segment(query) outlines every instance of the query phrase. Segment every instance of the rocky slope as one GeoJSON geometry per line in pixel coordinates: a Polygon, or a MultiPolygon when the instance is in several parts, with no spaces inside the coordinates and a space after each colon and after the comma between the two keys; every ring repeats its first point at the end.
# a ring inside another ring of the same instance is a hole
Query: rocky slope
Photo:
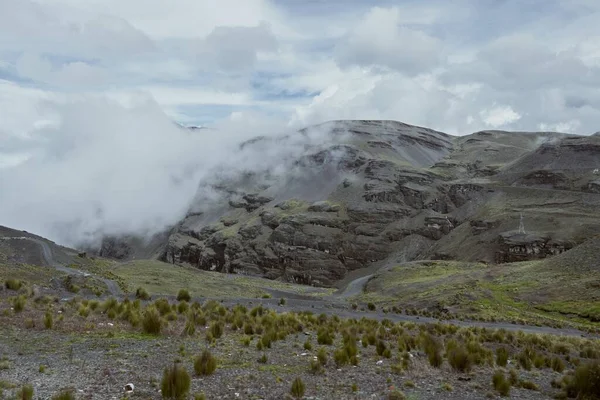
{"type": "MultiPolygon", "coordinates": [[[[241,274],[249,274],[313,285],[328,286],[343,278],[349,272],[383,260],[391,262],[430,258],[493,262],[504,262],[553,256],[574,247],[589,235],[600,231],[600,136],[587,137],[548,132],[539,133],[487,131],[461,137],[391,121],[335,121],[300,131],[297,135],[309,135],[312,128],[327,132],[331,140],[302,148],[297,157],[288,157],[278,171],[267,169],[229,177],[211,185],[211,199],[201,196],[206,187],[200,189],[198,199],[186,217],[167,234],[157,237],[145,247],[138,241],[107,241],[102,251],[105,256],[129,257],[149,251],[167,262],[190,264],[198,268],[241,274]]],[[[259,138],[241,145],[242,150],[259,149],[268,141],[288,139],[259,138]]]]}

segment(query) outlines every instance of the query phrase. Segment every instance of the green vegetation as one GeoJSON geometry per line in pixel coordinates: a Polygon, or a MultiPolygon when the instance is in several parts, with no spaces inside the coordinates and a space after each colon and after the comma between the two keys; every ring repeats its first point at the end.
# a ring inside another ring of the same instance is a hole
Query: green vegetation
{"type": "Polygon", "coordinates": [[[20,400],[31,400],[33,399],[34,389],[32,385],[24,385],[19,391],[17,394],[17,399],[20,400]]]}
{"type": "Polygon", "coordinates": [[[142,287],[154,295],[178,295],[180,290],[186,290],[192,297],[259,298],[265,294],[265,289],[276,289],[318,296],[331,293],[336,289],[323,289],[315,290],[310,287],[239,275],[230,275],[217,272],[200,270],[195,268],[180,266],[152,260],[139,260],[125,263],[111,271],[119,282],[122,282],[126,292],[133,292],[142,287]]]}
{"type": "Polygon", "coordinates": [[[137,299],[146,300],[150,300],[151,298],[150,294],[148,292],[145,288],[141,287],[139,287],[136,289],[135,296],[137,299]]]}
{"type": "Polygon", "coordinates": [[[142,324],[143,332],[156,335],[160,334],[162,325],[162,320],[161,316],[159,312],[156,308],[152,306],[148,306],[145,310],[143,315],[142,324]]]}
{"type": "Polygon", "coordinates": [[[298,378],[295,378],[292,384],[290,392],[293,397],[298,398],[298,399],[303,397],[305,392],[305,386],[301,378],[297,377],[298,378]]]}
{"type": "Polygon", "coordinates": [[[188,290],[186,289],[180,289],[178,292],[177,297],[177,301],[184,301],[188,302],[191,300],[191,296],[188,290]]]}
{"type": "Polygon", "coordinates": [[[65,389],[56,394],[52,397],[52,400],[75,400],[74,390],[72,389],[65,389]]]}
{"type": "Polygon", "coordinates": [[[8,279],[6,280],[5,281],[5,287],[10,290],[17,291],[22,288],[22,283],[20,280],[16,279],[8,279]]]}
{"type": "Polygon", "coordinates": [[[196,375],[212,375],[215,371],[217,367],[217,362],[216,358],[212,355],[208,349],[205,349],[200,356],[197,357],[194,363],[194,368],[196,375]]]}
{"type": "MultiPolygon", "coordinates": [[[[457,315],[434,315],[449,318],[457,317],[495,321],[502,320],[510,322],[537,324],[560,327],[566,324],[600,329],[600,305],[592,299],[600,295],[600,287],[594,284],[597,280],[597,272],[593,269],[559,267],[551,259],[496,265],[451,261],[427,261],[396,267],[378,274],[367,283],[364,293],[355,298],[369,304],[385,306],[401,303],[407,308],[428,316],[428,310],[441,305],[451,304],[457,315]]],[[[568,252],[558,257],[572,253],[568,252]]],[[[568,257],[562,260],[568,262],[568,257]]]]}
{"type": "Polygon", "coordinates": [[[176,363],[174,363],[172,367],[165,368],[161,384],[162,397],[165,399],[181,400],[187,398],[190,388],[191,380],[189,375],[185,368],[176,363]]]}
{"type": "Polygon", "coordinates": [[[509,395],[510,391],[511,384],[506,378],[503,372],[498,369],[494,374],[492,378],[493,387],[500,395],[505,397],[509,395]]]}

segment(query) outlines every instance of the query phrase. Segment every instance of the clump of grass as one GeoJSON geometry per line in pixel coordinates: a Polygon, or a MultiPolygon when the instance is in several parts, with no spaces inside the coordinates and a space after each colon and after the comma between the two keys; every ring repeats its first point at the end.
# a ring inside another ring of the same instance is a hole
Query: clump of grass
{"type": "Polygon", "coordinates": [[[584,364],[577,367],[572,378],[568,380],[566,389],[568,397],[575,397],[583,399],[595,399],[600,398],[600,362],[596,361],[584,364]]]}
{"type": "Polygon", "coordinates": [[[52,329],[53,325],[53,315],[51,311],[49,310],[45,312],[44,319],[44,325],[46,329],[52,329]]]}
{"type": "Polygon", "coordinates": [[[555,371],[560,373],[564,371],[565,367],[565,365],[562,359],[558,357],[553,357],[550,363],[552,369],[555,371]]]}
{"type": "Polygon", "coordinates": [[[52,397],[52,400],[75,400],[75,397],[73,389],[65,389],[56,394],[52,397]]]}
{"type": "Polygon", "coordinates": [[[453,389],[452,385],[446,382],[442,384],[441,387],[442,390],[450,392],[454,390],[453,389]]]}
{"type": "Polygon", "coordinates": [[[183,333],[186,336],[192,336],[195,334],[196,328],[196,324],[193,315],[191,313],[186,322],[183,333]]]}
{"type": "Polygon", "coordinates": [[[160,334],[162,327],[162,320],[161,316],[159,312],[156,308],[152,306],[148,306],[145,310],[143,316],[142,322],[142,326],[143,332],[151,334],[156,335],[160,334]]]}
{"type": "Polygon", "coordinates": [[[539,390],[538,386],[534,383],[530,381],[521,381],[520,384],[521,387],[528,390],[532,390],[537,391],[539,390]]]}
{"type": "Polygon", "coordinates": [[[517,355],[517,359],[522,368],[528,371],[531,370],[533,362],[532,360],[535,356],[535,352],[531,349],[530,348],[526,348],[521,352],[517,355]]]}
{"type": "Polygon", "coordinates": [[[159,311],[161,316],[168,314],[172,311],[171,307],[167,299],[163,298],[159,298],[153,303],[157,310],[159,311]]]}
{"type": "Polygon", "coordinates": [[[188,290],[186,289],[180,289],[177,295],[177,301],[184,301],[188,302],[191,300],[191,296],[188,290]]]}
{"type": "Polygon", "coordinates": [[[208,349],[205,349],[200,356],[197,357],[194,363],[194,368],[196,375],[202,376],[211,375],[214,373],[217,367],[217,360],[208,349]]]}
{"type": "Polygon", "coordinates": [[[19,295],[13,299],[13,308],[15,313],[19,313],[23,311],[25,309],[26,303],[27,301],[25,296],[21,295],[19,295]]]}
{"type": "Polygon", "coordinates": [[[499,347],[496,351],[496,364],[501,367],[505,367],[507,365],[508,359],[509,354],[507,349],[503,347],[499,347]]]}
{"type": "Polygon", "coordinates": [[[367,307],[370,311],[374,311],[376,308],[375,304],[371,302],[370,301],[367,305],[367,307]]]}
{"type": "Polygon", "coordinates": [[[32,385],[26,384],[28,385],[24,385],[18,392],[17,395],[17,399],[20,400],[31,400],[33,399],[34,389],[32,385]]]}
{"type": "Polygon", "coordinates": [[[332,345],[334,340],[333,336],[329,330],[325,328],[320,328],[318,332],[317,333],[317,340],[318,344],[325,345],[332,345]]]}
{"type": "Polygon", "coordinates": [[[216,339],[220,338],[223,335],[224,327],[223,323],[220,321],[216,321],[211,324],[211,325],[209,330],[213,338],[216,339]]]}
{"type": "Polygon", "coordinates": [[[392,389],[394,390],[391,390],[387,397],[387,400],[404,400],[406,399],[406,395],[405,397],[404,393],[397,389],[392,389]]]}
{"type": "Polygon", "coordinates": [[[498,369],[494,374],[492,378],[492,382],[495,390],[502,396],[508,396],[510,392],[510,387],[511,387],[510,383],[506,378],[503,372],[498,369]]]}
{"type": "Polygon", "coordinates": [[[298,399],[303,397],[305,392],[305,385],[300,377],[296,377],[292,383],[292,384],[290,392],[293,397],[298,398],[298,399]]]}
{"type": "Polygon", "coordinates": [[[305,350],[310,351],[312,350],[312,345],[309,339],[307,339],[304,344],[303,346],[305,350]]]}
{"type": "Polygon", "coordinates": [[[431,366],[438,368],[442,366],[443,360],[441,353],[441,346],[440,342],[436,338],[429,334],[426,334],[423,339],[423,346],[424,350],[428,357],[431,366]]]}
{"type": "Polygon", "coordinates": [[[280,306],[284,306],[286,303],[286,299],[284,298],[280,298],[279,303],[280,306]]]}
{"type": "Polygon", "coordinates": [[[466,349],[462,346],[458,346],[449,350],[447,355],[448,361],[452,368],[457,371],[462,372],[467,372],[471,370],[472,361],[470,356],[466,349]]]}
{"type": "Polygon", "coordinates": [[[194,396],[194,400],[206,400],[206,397],[204,393],[198,393],[200,394],[195,394],[194,396]]]}
{"type": "Polygon", "coordinates": [[[10,290],[17,291],[23,286],[23,282],[17,279],[6,279],[4,283],[6,288],[10,290]]]}
{"type": "Polygon", "coordinates": [[[317,359],[319,363],[323,366],[324,366],[327,364],[328,358],[326,349],[324,347],[320,347],[317,353],[317,359]]]}
{"type": "Polygon", "coordinates": [[[162,397],[165,399],[176,399],[178,400],[187,398],[189,392],[191,380],[189,375],[185,368],[176,363],[174,363],[172,367],[165,368],[161,384],[162,397]]]}
{"type": "Polygon", "coordinates": [[[309,371],[314,374],[320,374],[324,372],[324,369],[321,363],[317,360],[312,359],[309,365],[309,371]]]}
{"type": "Polygon", "coordinates": [[[151,298],[150,294],[148,292],[145,288],[141,287],[139,287],[136,289],[135,296],[136,298],[142,300],[150,300],[151,298]]]}
{"type": "Polygon", "coordinates": [[[177,309],[178,313],[181,314],[182,314],[188,311],[189,309],[189,305],[187,301],[183,300],[178,304],[177,309]]]}

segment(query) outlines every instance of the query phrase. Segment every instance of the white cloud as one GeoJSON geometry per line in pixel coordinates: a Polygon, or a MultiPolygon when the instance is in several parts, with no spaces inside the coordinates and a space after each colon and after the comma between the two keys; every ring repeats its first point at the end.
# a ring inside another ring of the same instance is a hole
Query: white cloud
{"type": "Polygon", "coordinates": [[[481,118],[486,125],[490,127],[495,128],[505,127],[519,120],[522,117],[509,106],[505,105],[499,105],[490,109],[482,110],[480,113],[481,118]]]}
{"type": "Polygon", "coordinates": [[[348,35],[336,49],[336,58],[341,65],[353,65],[368,66],[379,65],[414,75],[429,71],[435,67],[441,58],[442,46],[439,40],[422,31],[401,25],[400,8],[383,8],[375,7],[364,18],[348,35]]]}

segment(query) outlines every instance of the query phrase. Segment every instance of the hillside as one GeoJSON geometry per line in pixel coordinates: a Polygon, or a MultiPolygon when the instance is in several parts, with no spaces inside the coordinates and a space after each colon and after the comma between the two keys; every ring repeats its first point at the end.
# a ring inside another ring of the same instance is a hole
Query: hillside
{"type": "MultiPolygon", "coordinates": [[[[519,132],[485,131],[455,138],[442,132],[392,121],[333,121],[297,132],[299,136],[310,136],[312,130],[327,131],[331,140],[297,150],[301,155],[275,170],[230,176],[209,188],[200,187],[197,200],[186,217],[170,230],[145,242],[138,238],[108,238],[99,254],[122,259],[154,257],[170,263],[183,264],[206,270],[252,275],[318,286],[332,286],[352,272],[388,260],[442,259],[473,262],[498,263],[539,259],[558,254],[574,247],[592,234],[600,233],[600,176],[595,170],[600,167],[600,137],[586,137],[549,132],[519,132]],[[518,233],[522,215],[525,233],[518,233]],[[202,193],[208,190],[214,195],[210,200],[202,193]]],[[[267,141],[294,141],[293,135],[280,138],[257,138],[240,145],[241,151],[260,151],[267,141]]]]}

